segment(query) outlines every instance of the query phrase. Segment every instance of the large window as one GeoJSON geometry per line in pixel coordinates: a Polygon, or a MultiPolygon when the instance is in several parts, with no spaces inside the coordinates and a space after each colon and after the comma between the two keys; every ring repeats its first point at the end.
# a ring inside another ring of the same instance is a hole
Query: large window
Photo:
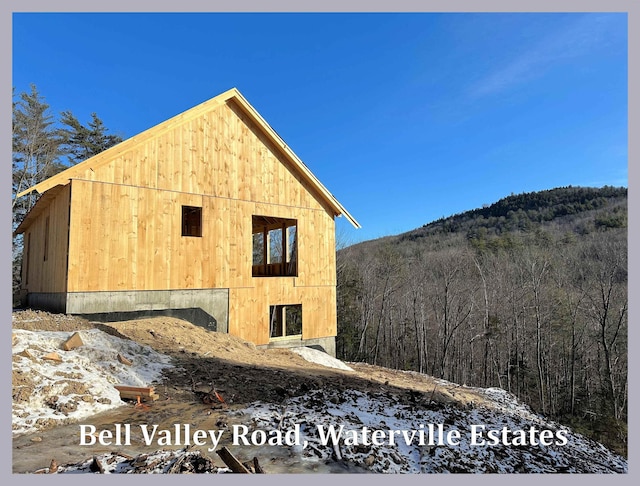
{"type": "Polygon", "coordinates": [[[295,305],[278,305],[270,306],[270,338],[297,336],[302,334],[302,305],[299,304],[295,305]]]}
{"type": "Polygon", "coordinates": [[[257,277],[297,276],[297,221],[293,219],[276,218],[263,216],[252,216],[253,254],[252,276],[257,277]]]}

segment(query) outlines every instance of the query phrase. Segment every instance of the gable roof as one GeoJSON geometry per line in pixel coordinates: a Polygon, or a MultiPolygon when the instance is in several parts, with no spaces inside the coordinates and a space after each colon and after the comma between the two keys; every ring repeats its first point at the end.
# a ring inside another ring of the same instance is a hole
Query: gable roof
{"type": "Polygon", "coordinates": [[[36,190],[40,195],[56,186],[66,184],[75,177],[79,177],[86,169],[93,170],[102,165],[109,163],[113,158],[130,149],[145,138],[161,133],[188,119],[194,118],[220,105],[232,100],[249,118],[278,150],[292,165],[301,177],[305,180],[317,191],[320,196],[338,216],[344,215],[347,220],[356,228],[361,228],[359,224],[288,146],[276,132],[249,103],[235,87],[225,92],[132,137],[100,153],[53,176],[33,186],[18,194],[17,198],[36,190]]]}

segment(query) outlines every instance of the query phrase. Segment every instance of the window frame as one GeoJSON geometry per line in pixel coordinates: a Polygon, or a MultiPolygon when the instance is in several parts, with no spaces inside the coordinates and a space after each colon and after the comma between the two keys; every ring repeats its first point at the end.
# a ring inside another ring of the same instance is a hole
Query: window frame
{"type": "Polygon", "coordinates": [[[293,339],[302,337],[303,327],[303,314],[302,303],[296,304],[277,304],[269,306],[269,341],[293,339]],[[294,315],[291,317],[299,318],[299,331],[297,333],[298,323],[294,323],[295,327],[293,332],[289,333],[288,324],[292,321],[287,318],[288,312],[288,307],[294,315]]]}
{"type": "Polygon", "coordinates": [[[298,219],[252,215],[252,277],[298,277],[298,219]],[[274,261],[274,254],[277,254],[276,261],[274,261]]]}
{"type": "Polygon", "coordinates": [[[181,237],[197,237],[201,238],[203,233],[203,227],[202,206],[181,205],[181,237]],[[197,224],[194,224],[193,219],[197,218],[197,224]]]}

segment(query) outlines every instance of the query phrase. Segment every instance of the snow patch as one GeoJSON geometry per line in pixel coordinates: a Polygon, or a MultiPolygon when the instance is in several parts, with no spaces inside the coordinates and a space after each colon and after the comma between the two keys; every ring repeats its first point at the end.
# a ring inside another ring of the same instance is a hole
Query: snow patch
{"type": "Polygon", "coordinates": [[[124,404],[115,385],[148,386],[160,378],[163,369],[170,367],[170,358],[136,342],[116,337],[95,329],[78,331],[84,345],[69,351],[62,351],[61,346],[73,333],[69,332],[13,330],[13,335],[17,338],[12,350],[13,387],[12,426],[14,435],[34,431],[55,421],[62,423],[83,418],[124,404]],[[61,362],[50,361],[42,357],[52,352],[56,353],[62,358],[61,362]],[[128,366],[118,361],[118,353],[132,361],[132,365],[128,366]]]}
{"type": "Polygon", "coordinates": [[[341,361],[331,356],[324,352],[307,347],[295,347],[289,349],[297,354],[298,354],[306,360],[313,363],[319,364],[323,366],[349,371],[354,371],[354,370],[341,361]]]}

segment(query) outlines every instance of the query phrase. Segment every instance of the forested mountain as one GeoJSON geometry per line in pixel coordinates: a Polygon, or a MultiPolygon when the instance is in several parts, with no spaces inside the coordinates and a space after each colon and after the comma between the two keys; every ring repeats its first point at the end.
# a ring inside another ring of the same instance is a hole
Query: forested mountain
{"type": "Polygon", "coordinates": [[[435,221],[413,231],[400,235],[401,240],[418,238],[439,233],[456,233],[465,232],[471,239],[480,235],[500,234],[511,232],[535,230],[539,226],[547,226],[551,224],[579,234],[584,234],[601,227],[626,227],[626,212],[627,188],[618,188],[606,186],[602,188],[569,187],[509,196],[487,206],[435,221]]]}
{"type": "Polygon", "coordinates": [[[495,386],[510,391],[541,413],[563,422],[626,454],[627,388],[627,188],[599,188],[567,187],[538,192],[509,196],[491,205],[439,220],[403,234],[357,244],[338,252],[338,357],[347,360],[358,360],[394,368],[415,370],[461,384],[484,387],[495,386]]]}

